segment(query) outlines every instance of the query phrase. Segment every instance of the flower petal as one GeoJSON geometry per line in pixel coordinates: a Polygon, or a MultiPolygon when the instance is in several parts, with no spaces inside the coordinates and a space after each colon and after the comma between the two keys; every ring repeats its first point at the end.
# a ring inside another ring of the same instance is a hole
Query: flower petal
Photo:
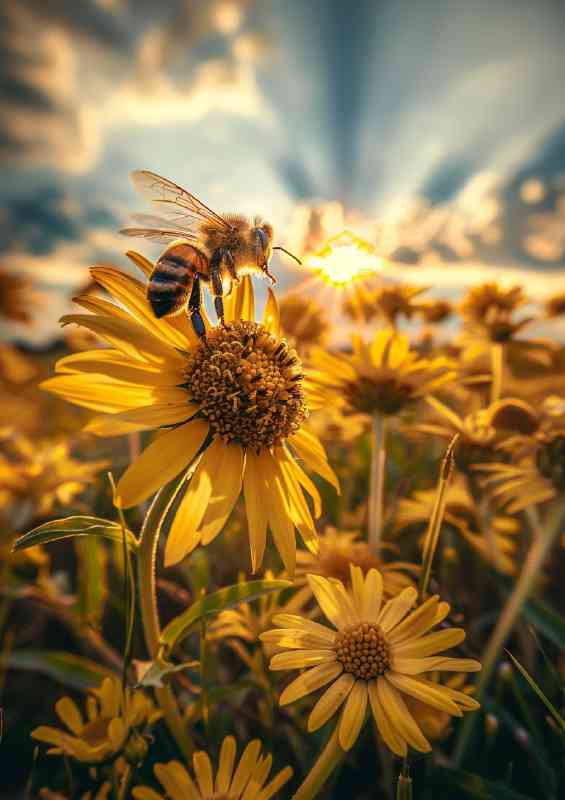
{"type": "Polygon", "coordinates": [[[391,751],[397,755],[403,757],[407,755],[407,744],[393,725],[384,708],[378,695],[377,682],[372,680],[368,684],[368,693],[372,711],[378,730],[384,741],[391,751]]]}
{"type": "Polygon", "coordinates": [[[336,652],[332,649],[306,649],[276,654],[271,658],[270,665],[270,670],[284,670],[299,669],[323,663],[336,661],[336,652]]]}
{"type": "Polygon", "coordinates": [[[380,573],[375,569],[370,569],[365,578],[361,615],[362,619],[371,622],[377,622],[380,614],[383,594],[383,579],[380,573]]]}
{"type": "Polygon", "coordinates": [[[222,793],[227,794],[232,778],[236,752],[236,742],[234,736],[226,736],[223,741],[221,749],[218,769],[216,777],[215,788],[215,793],[218,794],[222,793]]]}
{"type": "Polygon", "coordinates": [[[208,423],[199,420],[195,420],[159,435],[128,468],[118,483],[117,490],[118,500],[124,509],[142,502],[181,472],[195,457],[202,446],[208,433],[208,423]]]}
{"type": "Polygon", "coordinates": [[[94,418],[84,428],[85,432],[100,436],[114,436],[185,423],[199,411],[198,407],[187,403],[186,394],[180,402],[172,403],[168,402],[156,403],[143,407],[133,409],[115,414],[111,414],[94,418]]]}
{"type": "Polygon", "coordinates": [[[434,595],[428,599],[414,610],[391,631],[388,638],[391,644],[400,644],[425,633],[437,623],[438,600],[438,596],[434,595]]]}
{"type": "Polygon", "coordinates": [[[223,445],[221,456],[221,463],[217,471],[212,497],[204,515],[199,533],[201,542],[205,547],[221,532],[236,503],[241,491],[245,461],[245,455],[243,449],[237,444],[232,443],[223,445]]]}
{"type": "Polygon", "coordinates": [[[193,757],[193,767],[196,779],[200,792],[203,797],[211,797],[214,791],[213,786],[213,774],[211,762],[207,753],[203,751],[197,751],[193,757]]]}
{"type": "Polygon", "coordinates": [[[242,755],[236,770],[228,793],[238,798],[244,790],[251,776],[255,769],[258,758],[260,754],[261,744],[259,740],[255,739],[248,743],[242,755]]]}
{"type": "Polygon", "coordinates": [[[407,587],[398,595],[387,602],[381,612],[378,622],[382,629],[385,633],[393,629],[408,612],[415,602],[417,598],[417,592],[415,588],[411,587],[407,587]]]}
{"type": "Polygon", "coordinates": [[[415,678],[389,670],[386,677],[389,682],[399,690],[431,707],[445,712],[455,716],[462,716],[456,704],[442,685],[422,678],[415,678]]]}
{"type": "Polygon", "coordinates": [[[280,336],[280,313],[277,299],[272,290],[268,287],[267,296],[267,301],[264,310],[262,321],[263,326],[270,332],[277,336],[280,336]]]}
{"type": "Polygon", "coordinates": [[[55,711],[61,720],[73,734],[80,736],[84,725],[82,714],[74,701],[69,697],[62,697],[55,705],[55,711]]]}
{"type": "Polygon", "coordinates": [[[343,624],[343,616],[341,610],[329,581],[321,576],[313,575],[308,574],[307,579],[308,583],[322,611],[329,621],[337,628],[343,624]]]}
{"type": "Polygon", "coordinates": [[[346,751],[350,750],[355,743],[357,739],[365,718],[368,699],[367,682],[363,680],[357,680],[354,685],[347,699],[339,725],[339,742],[342,749],[346,751]]]}
{"type": "Polygon", "coordinates": [[[353,687],[355,680],[353,676],[349,673],[343,673],[322,695],[312,710],[308,719],[308,731],[312,732],[323,726],[335,713],[346,699],[353,687]]]}
{"type": "Polygon", "coordinates": [[[293,680],[282,692],[279,699],[279,705],[283,706],[289,704],[318,689],[339,676],[343,670],[342,664],[338,662],[325,662],[306,671],[293,680]]]}
{"type": "Polygon", "coordinates": [[[201,800],[200,794],[185,768],[179,761],[172,761],[167,764],[157,763],[154,768],[155,775],[164,788],[171,800],[178,800],[181,798],[188,800],[201,800]]]}
{"type": "Polygon", "coordinates": [[[277,773],[273,778],[261,791],[257,797],[257,800],[270,800],[287,781],[291,778],[293,771],[290,767],[286,767],[277,773]]]}
{"type": "Polygon", "coordinates": [[[407,707],[399,692],[387,681],[386,677],[379,677],[377,681],[377,691],[382,704],[387,710],[387,714],[394,726],[405,740],[413,747],[420,752],[429,752],[431,749],[431,745],[424,736],[407,707]]]}
{"type": "Polygon", "coordinates": [[[338,494],[340,493],[339,482],[334,472],[328,463],[325,451],[317,437],[311,432],[302,427],[297,433],[288,438],[288,442],[295,451],[299,457],[303,459],[308,468],[317,473],[333,486],[338,494]]]}
{"type": "Polygon", "coordinates": [[[452,628],[435,632],[419,638],[411,639],[399,645],[395,645],[393,649],[394,655],[402,658],[411,657],[423,657],[432,656],[442,651],[458,645],[465,639],[465,631],[460,628],[452,628]]]}
{"type": "Polygon", "coordinates": [[[249,531],[249,539],[251,556],[252,572],[255,573],[261,565],[263,558],[266,542],[266,534],[268,518],[265,499],[268,495],[265,478],[260,468],[259,458],[253,451],[247,451],[243,482],[246,509],[249,531]]]}

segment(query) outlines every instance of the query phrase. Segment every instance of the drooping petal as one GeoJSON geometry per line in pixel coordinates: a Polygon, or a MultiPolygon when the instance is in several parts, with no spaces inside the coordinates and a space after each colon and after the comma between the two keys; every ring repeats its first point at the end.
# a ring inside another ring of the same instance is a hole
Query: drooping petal
{"type": "Polygon", "coordinates": [[[232,443],[223,445],[221,463],[216,474],[216,482],[213,488],[212,497],[204,515],[199,532],[201,543],[205,546],[211,542],[222,530],[235,505],[241,491],[245,461],[245,455],[241,447],[237,444],[232,443]]]}
{"type": "Polygon", "coordinates": [[[274,452],[274,461],[277,467],[281,483],[284,487],[292,519],[299,530],[306,546],[313,554],[317,554],[319,548],[318,538],[310,512],[294,469],[295,462],[283,447],[275,447],[274,452]]]}
{"type": "Polygon", "coordinates": [[[299,457],[303,459],[308,468],[316,472],[333,486],[339,494],[340,492],[339,482],[334,472],[328,463],[324,449],[316,436],[311,432],[302,427],[299,431],[288,439],[289,444],[296,452],[299,457]]]}
{"type": "Polygon", "coordinates": [[[455,716],[462,716],[456,704],[441,685],[422,678],[415,678],[390,670],[389,670],[386,677],[389,682],[399,690],[431,707],[448,713],[455,716]]]}
{"type": "Polygon", "coordinates": [[[313,732],[323,726],[335,713],[346,699],[353,687],[355,680],[353,676],[349,673],[343,673],[321,696],[312,710],[308,719],[308,731],[313,732]]]}
{"type": "Polygon", "coordinates": [[[406,742],[400,735],[388,717],[379,697],[376,681],[372,680],[368,682],[368,693],[371,707],[376,724],[380,734],[385,742],[392,752],[399,756],[404,757],[407,753],[407,746],[406,742]]]}
{"type": "Polygon", "coordinates": [[[249,531],[249,538],[251,557],[252,570],[254,574],[261,565],[266,545],[266,535],[268,518],[265,499],[268,495],[265,477],[260,470],[259,457],[254,453],[248,450],[246,458],[243,483],[246,509],[249,531]]]}
{"type": "Polygon", "coordinates": [[[182,471],[195,457],[202,446],[208,433],[208,424],[200,420],[195,420],[159,435],[128,468],[117,484],[117,498],[124,509],[142,502],[182,471]]]}
{"type": "Polygon", "coordinates": [[[387,715],[402,737],[413,747],[420,752],[430,752],[431,746],[422,733],[416,722],[407,707],[399,692],[395,689],[393,685],[387,681],[386,677],[380,677],[377,681],[377,687],[379,698],[383,707],[387,709],[387,715]]]}
{"type": "Polygon", "coordinates": [[[268,498],[267,511],[269,523],[275,544],[287,572],[290,577],[294,576],[296,553],[296,542],[294,528],[283,482],[273,458],[269,452],[264,450],[259,455],[259,466],[263,473],[268,486],[268,498]]]}
{"type": "Polygon", "coordinates": [[[357,680],[348,696],[339,725],[339,742],[342,749],[348,751],[355,744],[364,721],[368,702],[367,682],[363,680],[357,680]]]}

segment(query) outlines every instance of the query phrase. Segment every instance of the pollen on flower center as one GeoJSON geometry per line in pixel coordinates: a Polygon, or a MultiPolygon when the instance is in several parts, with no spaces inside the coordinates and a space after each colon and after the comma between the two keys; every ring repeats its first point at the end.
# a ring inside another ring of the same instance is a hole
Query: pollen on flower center
{"type": "Polygon", "coordinates": [[[186,372],[186,386],[193,401],[199,405],[202,413],[208,420],[212,434],[220,436],[227,442],[234,440],[243,446],[255,449],[272,446],[297,432],[308,413],[302,382],[302,364],[295,350],[289,347],[288,343],[266,330],[265,326],[249,321],[236,321],[214,328],[191,355],[186,372]]]}
{"type": "Polygon", "coordinates": [[[390,649],[382,631],[379,626],[373,623],[361,623],[356,625],[350,626],[337,633],[335,643],[337,658],[344,666],[344,670],[359,679],[369,680],[385,673],[390,666],[390,649]]]}

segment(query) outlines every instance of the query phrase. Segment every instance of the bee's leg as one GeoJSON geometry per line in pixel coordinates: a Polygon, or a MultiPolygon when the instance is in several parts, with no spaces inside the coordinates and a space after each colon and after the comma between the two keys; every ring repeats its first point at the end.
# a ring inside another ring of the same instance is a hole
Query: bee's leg
{"type": "Polygon", "coordinates": [[[230,252],[222,249],[219,249],[214,252],[210,261],[210,270],[209,272],[212,285],[212,291],[214,298],[214,304],[217,315],[222,325],[224,321],[223,288],[221,272],[222,262],[226,257],[226,253],[230,252]]]}
{"type": "Polygon", "coordinates": [[[193,279],[193,283],[191,292],[188,303],[188,308],[192,325],[195,332],[199,338],[205,338],[206,331],[203,319],[200,310],[202,299],[199,275],[195,275],[193,279]]]}
{"type": "Polygon", "coordinates": [[[235,262],[231,251],[227,250],[226,249],[225,254],[224,261],[227,267],[230,276],[233,282],[240,283],[240,278],[237,273],[235,267],[235,262]]]}

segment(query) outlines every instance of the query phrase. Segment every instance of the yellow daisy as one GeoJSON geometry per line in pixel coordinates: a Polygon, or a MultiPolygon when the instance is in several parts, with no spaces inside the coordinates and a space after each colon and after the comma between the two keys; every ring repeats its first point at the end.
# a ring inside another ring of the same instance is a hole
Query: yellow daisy
{"type": "Polygon", "coordinates": [[[305,353],[313,345],[324,345],[328,337],[330,327],[329,322],[323,308],[314,300],[294,292],[282,297],[280,303],[280,316],[281,330],[290,343],[294,347],[301,353],[305,353]]]}
{"type": "Polygon", "coordinates": [[[207,753],[203,751],[195,752],[193,759],[194,781],[184,765],[177,761],[155,765],[154,772],[165,793],[164,795],[146,786],[140,786],[132,789],[132,796],[137,800],[270,800],[292,776],[292,770],[289,766],[281,770],[267,783],[272,765],[272,755],[261,755],[261,742],[257,739],[250,742],[246,747],[237,766],[235,766],[237,746],[234,737],[228,736],[223,740],[219,759],[219,763],[215,778],[212,763],[207,753]]]}
{"type": "Polygon", "coordinates": [[[139,748],[139,740],[144,741],[136,730],[157,720],[160,716],[149,699],[140,691],[127,691],[125,697],[120,680],[116,678],[105,678],[99,689],[91,689],[86,704],[86,719],[72,698],[64,697],[55,704],[55,711],[68,731],[48,726],[39,726],[31,734],[34,739],[52,745],[47,754],[58,755],[63,754],[82,762],[94,765],[116,758],[125,752],[129,744],[137,752],[139,748]]]}
{"type": "Polygon", "coordinates": [[[313,371],[309,378],[309,386],[312,397],[319,406],[335,404],[352,413],[395,415],[411,404],[453,379],[455,374],[451,368],[451,362],[442,357],[430,360],[421,358],[411,348],[406,336],[397,335],[392,329],[378,332],[369,345],[358,338],[353,339],[353,354],[332,354],[320,349],[313,351],[311,360],[313,371]]]}
{"type": "Polygon", "coordinates": [[[292,651],[274,655],[269,666],[274,670],[306,669],[286,687],[280,698],[280,705],[286,705],[330,683],[308,716],[308,731],[316,731],[344,706],[338,724],[338,735],[341,748],[348,751],[358,738],[369,704],[382,739],[396,755],[406,756],[409,745],[422,753],[432,749],[405,703],[403,696],[415,697],[434,709],[456,716],[462,716],[463,711],[478,709],[479,704],[460,691],[436,684],[424,676],[432,671],[467,672],[480,670],[480,664],[476,660],[446,657],[441,652],[462,642],[466,636],[462,629],[446,628],[430,633],[431,629],[446,618],[450,607],[435,595],[415,609],[417,591],[410,586],[383,605],[383,579],[379,572],[372,568],[364,578],[360,568],[351,566],[351,590],[347,591],[342,582],[312,575],[308,576],[309,583],[321,609],[336,630],[296,615],[279,614],[273,620],[280,628],[262,634],[260,638],[292,651]]]}
{"type": "Polygon", "coordinates": [[[393,597],[408,586],[414,586],[413,575],[419,573],[419,567],[410,563],[398,561],[386,562],[372,553],[367,542],[360,540],[358,531],[340,531],[329,525],[319,539],[319,550],[316,555],[304,550],[297,550],[296,583],[309,585],[307,579],[308,574],[322,575],[323,577],[341,580],[345,586],[350,586],[350,565],[357,565],[364,574],[374,568],[380,571],[383,581],[383,591],[385,598],[393,597]]]}
{"type": "Polygon", "coordinates": [[[492,342],[501,343],[507,342],[518,332],[531,322],[531,318],[514,321],[512,316],[516,310],[526,304],[527,300],[521,287],[517,285],[505,290],[495,282],[481,284],[470,289],[460,305],[460,312],[465,322],[471,329],[475,329],[492,342]]]}
{"type": "Polygon", "coordinates": [[[415,298],[427,291],[427,287],[419,287],[406,284],[394,284],[377,287],[371,287],[362,285],[354,287],[349,296],[343,301],[343,309],[345,314],[354,321],[370,322],[377,316],[392,327],[396,327],[400,316],[411,319],[418,307],[415,298]]]}
{"type": "MultiPolygon", "coordinates": [[[[50,391],[105,415],[90,422],[86,429],[98,435],[112,435],[161,428],[159,435],[125,471],[117,486],[118,499],[124,509],[139,504],[191,465],[197,465],[174,517],[165,551],[166,567],[179,562],[199,544],[208,545],[221,531],[243,489],[246,505],[253,572],[261,565],[269,526],[288,574],[294,573],[296,527],[309,548],[317,549],[314,525],[304,491],[312,498],[316,515],[320,513],[319,493],[294,456],[338,488],[338,484],[318,438],[302,426],[308,414],[302,365],[297,355],[280,336],[278,310],[274,296],[270,292],[261,324],[254,322],[254,300],[251,282],[248,277],[232,292],[225,305],[225,324],[212,327],[206,319],[206,337],[198,340],[185,314],[156,320],[150,308],[143,283],[111,267],[93,268],[92,277],[122,305],[97,298],[77,298],[92,313],[63,317],[63,323],[76,323],[96,332],[112,347],[64,357],[57,365],[58,375],[42,384],[50,391]]],[[[137,254],[130,257],[149,275],[153,266],[137,254]]]]}

